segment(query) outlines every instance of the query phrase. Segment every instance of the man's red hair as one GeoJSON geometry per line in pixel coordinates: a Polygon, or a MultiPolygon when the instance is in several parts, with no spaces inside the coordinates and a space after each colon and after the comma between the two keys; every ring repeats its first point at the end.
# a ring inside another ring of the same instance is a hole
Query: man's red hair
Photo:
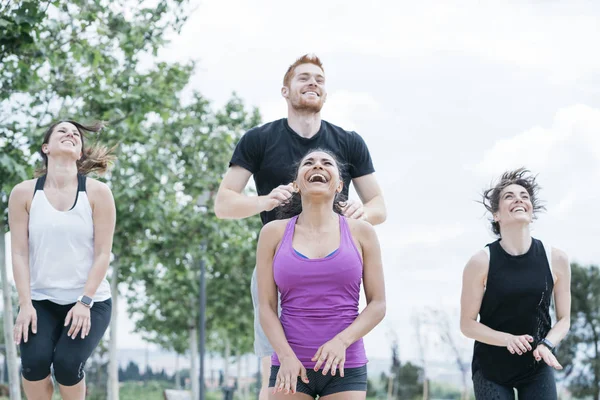
{"type": "Polygon", "coordinates": [[[284,86],[289,87],[290,82],[294,75],[294,71],[297,66],[304,64],[314,64],[320,68],[324,71],[322,63],[320,59],[316,55],[312,54],[305,54],[297,59],[288,69],[284,76],[283,83],[284,86]]]}

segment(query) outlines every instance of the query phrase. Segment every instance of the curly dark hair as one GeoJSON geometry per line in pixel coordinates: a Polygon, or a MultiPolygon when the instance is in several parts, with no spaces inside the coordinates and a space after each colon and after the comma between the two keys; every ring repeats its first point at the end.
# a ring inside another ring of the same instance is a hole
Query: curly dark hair
{"type": "Polygon", "coordinates": [[[537,218],[537,212],[541,211],[546,209],[538,197],[540,187],[536,180],[537,176],[532,175],[530,171],[524,167],[518,169],[504,172],[496,184],[482,193],[483,198],[481,202],[492,215],[491,224],[492,231],[496,236],[501,236],[500,227],[499,223],[493,220],[493,215],[499,210],[500,195],[505,188],[513,184],[519,185],[525,188],[529,194],[533,209],[533,219],[537,218]]]}
{"type": "MultiPolygon", "coordinates": [[[[302,204],[300,192],[295,192],[287,202],[278,207],[276,213],[277,219],[287,219],[299,215],[302,211],[302,204]]],[[[336,156],[331,151],[319,148],[315,148],[310,150],[294,164],[294,174],[291,179],[293,182],[296,178],[302,162],[310,153],[321,152],[328,154],[334,161],[337,167],[340,178],[342,182],[346,172],[346,166],[340,162],[336,156]]],[[[343,214],[343,208],[345,207],[347,199],[341,192],[336,194],[333,203],[333,211],[339,214],[343,214]]]]}

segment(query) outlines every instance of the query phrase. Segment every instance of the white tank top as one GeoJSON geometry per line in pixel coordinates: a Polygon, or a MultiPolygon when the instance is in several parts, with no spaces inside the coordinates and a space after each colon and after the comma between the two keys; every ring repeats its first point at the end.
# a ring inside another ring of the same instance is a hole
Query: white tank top
{"type": "MultiPolygon", "coordinates": [[[[66,211],[58,211],[50,204],[43,190],[46,176],[44,175],[37,180],[29,215],[29,253],[31,296],[32,300],[49,300],[55,303],[64,305],[74,303],[81,296],[94,260],[94,230],[92,212],[85,186],[86,180],[85,176],[78,176],[78,190],[75,203],[71,209],[66,211]]],[[[105,276],[92,299],[96,302],[108,300],[111,296],[109,284],[105,276]]]]}

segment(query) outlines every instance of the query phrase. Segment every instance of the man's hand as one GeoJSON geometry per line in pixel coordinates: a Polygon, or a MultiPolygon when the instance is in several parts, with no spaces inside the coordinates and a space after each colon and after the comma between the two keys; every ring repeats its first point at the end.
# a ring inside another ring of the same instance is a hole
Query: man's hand
{"type": "Polygon", "coordinates": [[[291,183],[286,185],[281,185],[273,189],[268,195],[259,197],[259,201],[261,202],[261,209],[264,211],[270,211],[288,201],[292,196],[295,191],[291,183]]]}
{"type": "Polygon", "coordinates": [[[366,215],[363,204],[359,200],[349,199],[345,203],[344,201],[343,212],[344,216],[351,219],[359,219],[366,220],[366,215]]]}

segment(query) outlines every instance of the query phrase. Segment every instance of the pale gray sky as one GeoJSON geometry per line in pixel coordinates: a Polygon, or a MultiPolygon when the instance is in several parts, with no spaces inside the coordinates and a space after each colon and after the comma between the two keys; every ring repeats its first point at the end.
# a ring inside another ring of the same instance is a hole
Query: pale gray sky
{"type": "MultiPolygon", "coordinates": [[[[462,269],[471,254],[492,240],[482,206],[475,202],[482,188],[506,169],[525,165],[538,173],[548,211],[533,225],[534,235],[566,251],[574,261],[600,264],[598,204],[600,199],[600,53],[595,50],[600,36],[600,5],[590,1],[513,2],[469,1],[340,1],[210,0],[200,1],[183,30],[159,56],[169,60],[198,60],[197,69],[190,85],[220,107],[235,90],[248,104],[260,107],[264,122],[286,116],[286,104],[279,94],[283,73],[297,56],[314,51],[324,61],[329,97],[322,114],[325,120],[360,133],[369,146],[389,210],[387,222],[377,228],[382,247],[386,279],[388,310],[385,321],[364,340],[370,357],[388,357],[392,330],[398,338],[402,358],[416,358],[416,347],[410,316],[427,306],[442,307],[455,314],[458,310],[462,269]]],[[[122,314],[120,347],[140,347],[139,337],[125,332],[133,326],[129,319],[122,314]]]]}

